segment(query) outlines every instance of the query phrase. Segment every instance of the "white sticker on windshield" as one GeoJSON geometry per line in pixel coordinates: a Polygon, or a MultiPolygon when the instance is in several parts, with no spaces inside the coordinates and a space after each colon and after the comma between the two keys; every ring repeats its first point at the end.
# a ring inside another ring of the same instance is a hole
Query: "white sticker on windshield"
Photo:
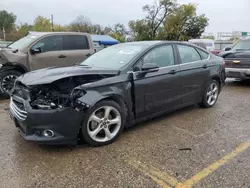
{"type": "Polygon", "coordinates": [[[118,62],[121,64],[122,64],[125,62],[123,61],[118,62]]]}
{"type": "Polygon", "coordinates": [[[117,53],[124,54],[133,54],[135,52],[131,50],[121,50],[117,53]]]}

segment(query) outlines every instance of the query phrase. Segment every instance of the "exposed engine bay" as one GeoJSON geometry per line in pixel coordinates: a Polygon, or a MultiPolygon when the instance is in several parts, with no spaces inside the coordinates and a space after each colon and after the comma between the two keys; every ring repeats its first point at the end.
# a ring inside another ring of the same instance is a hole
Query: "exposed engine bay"
{"type": "Polygon", "coordinates": [[[78,90],[74,90],[77,86],[97,81],[110,76],[111,75],[84,75],[86,76],[81,76],[66,78],[56,81],[50,84],[43,85],[31,86],[29,88],[29,93],[31,101],[30,104],[33,109],[54,109],[63,108],[71,106],[73,106],[74,100],[82,96],[83,96],[85,91],[78,90]]]}

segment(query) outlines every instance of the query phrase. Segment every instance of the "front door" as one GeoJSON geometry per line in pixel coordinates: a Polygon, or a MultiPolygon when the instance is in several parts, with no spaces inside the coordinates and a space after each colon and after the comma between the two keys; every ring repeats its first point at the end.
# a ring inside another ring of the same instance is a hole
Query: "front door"
{"type": "Polygon", "coordinates": [[[29,60],[30,68],[31,70],[35,70],[48,67],[57,66],[61,67],[66,66],[67,66],[67,58],[66,53],[63,49],[63,36],[59,35],[54,35],[52,36],[48,36],[40,40],[35,44],[30,48],[32,49],[28,52],[29,54],[28,58],[29,60]],[[32,50],[37,52],[33,53],[31,52],[32,50]]]}
{"type": "Polygon", "coordinates": [[[172,45],[163,45],[154,48],[147,53],[143,58],[141,58],[135,67],[138,71],[142,65],[146,63],[154,63],[159,66],[159,70],[156,72],[151,72],[144,74],[140,71],[134,72],[134,86],[135,104],[136,118],[139,118],[170,109],[177,107],[181,103],[180,94],[180,88],[181,83],[180,76],[180,68],[178,64],[176,64],[175,55],[172,45]]]}

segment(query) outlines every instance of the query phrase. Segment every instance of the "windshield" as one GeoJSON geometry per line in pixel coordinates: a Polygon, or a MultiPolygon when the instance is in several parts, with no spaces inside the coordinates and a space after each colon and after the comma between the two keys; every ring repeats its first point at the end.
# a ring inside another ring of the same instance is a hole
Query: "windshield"
{"type": "Polygon", "coordinates": [[[102,68],[114,70],[116,70],[120,69],[125,66],[136,56],[143,50],[143,46],[130,44],[126,43],[127,44],[120,44],[109,47],[102,50],[94,54],[80,64],[81,65],[85,65],[102,68]]]}
{"type": "Polygon", "coordinates": [[[26,36],[16,41],[8,46],[7,47],[14,49],[19,49],[27,46],[28,45],[38,37],[39,36],[35,36],[30,35],[26,36]]]}
{"type": "Polygon", "coordinates": [[[250,40],[246,40],[248,41],[241,41],[236,44],[232,49],[232,51],[246,50],[250,50],[250,40]]]}

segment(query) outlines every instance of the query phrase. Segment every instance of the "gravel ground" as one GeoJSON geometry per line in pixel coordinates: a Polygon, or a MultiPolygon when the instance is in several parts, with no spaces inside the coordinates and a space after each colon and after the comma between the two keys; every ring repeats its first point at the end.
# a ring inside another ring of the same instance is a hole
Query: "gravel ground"
{"type": "Polygon", "coordinates": [[[7,188],[51,187],[55,188],[72,187],[91,187],[96,188],[100,187],[115,188],[120,187],[124,188],[153,187],[186,187],[184,182],[189,179],[196,180],[188,187],[250,187],[250,143],[250,82],[238,82],[229,80],[224,88],[215,107],[210,109],[203,109],[196,106],[192,106],[125,130],[118,140],[114,143],[105,147],[93,148],[86,145],[80,145],[76,147],[55,147],[41,146],[35,143],[27,142],[21,137],[8,115],[8,100],[0,99],[0,105],[0,187],[7,188]]]}

